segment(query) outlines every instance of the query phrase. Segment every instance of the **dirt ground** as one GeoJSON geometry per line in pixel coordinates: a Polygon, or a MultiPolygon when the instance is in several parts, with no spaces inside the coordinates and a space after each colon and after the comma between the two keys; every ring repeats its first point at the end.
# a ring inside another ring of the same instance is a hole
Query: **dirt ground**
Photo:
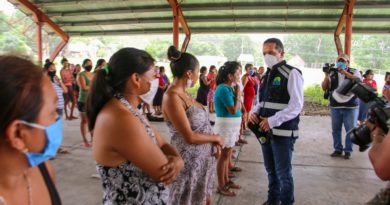
{"type": "Polygon", "coordinates": [[[303,111],[302,109],[301,115],[306,116],[329,116],[329,109],[327,106],[323,106],[317,103],[313,102],[305,101],[304,104],[303,111]]]}

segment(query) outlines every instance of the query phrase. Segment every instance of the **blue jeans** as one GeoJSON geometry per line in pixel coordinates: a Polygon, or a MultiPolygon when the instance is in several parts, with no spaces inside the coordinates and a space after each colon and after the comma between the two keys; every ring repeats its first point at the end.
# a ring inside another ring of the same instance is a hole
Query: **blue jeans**
{"type": "Polygon", "coordinates": [[[359,108],[351,108],[353,109],[345,108],[334,108],[330,107],[331,114],[332,126],[333,146],[335,151],[349,153],[353,152],[351,139],[349,134],[346,135],[345,144],[345,148],[343,148],[342,141],[341,132],[342,134],[342,125],[344,124],[345,131],[347,132],[351,130],[353,128],[357,126],[357,120],[359,108]]]}
{"type": "Polygon", "coordinates": [[[292,174],[292,164],[291,166],[293,147],[295,142],[295,138],[289,137],[282,137],[274,136],[271,140],[271,144],[262,144],[262,151],[264,159],[264,163],[268,176],[269,185],[268,186],[268,202],[272,204],[276,204],[280,201],[282,205],[289,205],[294,203],[294,186],[292,174]]]}
{"type": "Polygon", "coordinates": [[[361,121],[365,121],[363,120],[367,119],[368,110],[370,105],[372,104],[370,103],[364,103],[363,101],[359,100],[359,111],[358,120],[361,121]]]}

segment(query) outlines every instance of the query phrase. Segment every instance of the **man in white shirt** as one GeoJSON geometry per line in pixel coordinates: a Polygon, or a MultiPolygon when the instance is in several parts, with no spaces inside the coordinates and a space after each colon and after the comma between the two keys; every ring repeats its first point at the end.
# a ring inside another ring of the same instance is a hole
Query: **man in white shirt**
{"type": "Polygon", "coordinates": [[[284,56],[284,48],[282,43],[279,39],[271,38],[265,41],[263,45],[263,51],[264,59],[268,69],[262,80],[258,95],[259,102],[251,116],[251,123],[259,125],[263,133],[267,133],[268,138],[267,142],[260,140],[261,136],[257,136],[261,144],[264,159],[264,163],[268,176],[269,183],[268,188],[268,198],[264,205],[282,204],[285,205],[294,203],[294,187],[291,162],[294,143],[298,136],[299,115],[303,107],[303,78],[300,70],[289,65],[283,60],[284,56]]]}

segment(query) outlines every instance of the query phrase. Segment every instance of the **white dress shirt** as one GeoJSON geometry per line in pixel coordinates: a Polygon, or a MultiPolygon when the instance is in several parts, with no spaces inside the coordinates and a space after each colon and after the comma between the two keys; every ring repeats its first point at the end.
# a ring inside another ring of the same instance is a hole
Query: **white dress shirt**
{"type": "MultiPolygon", "coordinates": [[[[304,82],[302,74],[296,69],[292,69],[289,75],[287,88],[290,96],[290,99],[286,108],[275,113],[275,115],[269,117],[268,120],[269,125],[271,129],[279,126],[283,123],[292,119],[298,116],[303,108],[304,100],[303,84],[304,82]]],[[[253,110],[259,111],[260,107],[261,108],[259,103],[257,103],[256,108],[253,110]]],[[[258,94],[260,94],[259,91],[258,94]]]]}

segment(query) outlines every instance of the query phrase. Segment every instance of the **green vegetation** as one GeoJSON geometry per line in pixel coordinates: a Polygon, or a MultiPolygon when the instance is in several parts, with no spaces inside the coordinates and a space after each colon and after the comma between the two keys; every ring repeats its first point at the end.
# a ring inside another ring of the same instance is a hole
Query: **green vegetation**
{"type": "Polygon", "coordinates": [[[304,90],[304,94],[305,100],[306,101],[317,103],[323,106],[327,106],[329,105],[329,101],[325,99],[324,98],[324,92],[319,84],[318,84],[308,87],[304,90]]]}

